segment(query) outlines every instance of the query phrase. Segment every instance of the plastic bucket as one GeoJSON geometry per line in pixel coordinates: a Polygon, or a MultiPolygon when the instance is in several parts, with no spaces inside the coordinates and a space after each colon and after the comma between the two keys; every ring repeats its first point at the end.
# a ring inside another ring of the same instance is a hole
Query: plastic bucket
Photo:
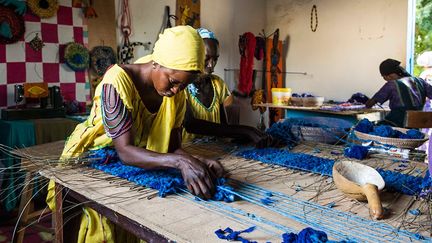
{"type": "Polygon", "coordinates": [[[273,88],[271,89],[272,95],[272,103],[275,105],[289,105],[289,103],[291,96],[291,89],[289,88],[273,88]]]}

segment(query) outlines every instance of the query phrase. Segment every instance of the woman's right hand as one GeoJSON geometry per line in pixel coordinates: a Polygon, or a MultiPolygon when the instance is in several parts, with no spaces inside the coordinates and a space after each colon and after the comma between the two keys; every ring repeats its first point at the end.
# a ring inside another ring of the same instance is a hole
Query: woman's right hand
{"type": "Polygon", "coordinates": [[[187,187],[191,193],[202,198],[209,199],[211,198],[214,192],[215,188],[210,173],[209,173],[207,165],[199,160],[189,155],[181,154],[176,156],[177,168],[181,170],[182,175],[187,187]]]}

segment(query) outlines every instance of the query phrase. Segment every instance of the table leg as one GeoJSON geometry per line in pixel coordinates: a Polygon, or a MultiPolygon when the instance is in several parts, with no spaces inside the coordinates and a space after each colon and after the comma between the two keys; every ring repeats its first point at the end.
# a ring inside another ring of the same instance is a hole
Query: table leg
{"type": "Polygon", "coordinates": [[[57,183],[55,185],[55,199],[56,207],[53,213],[53,224],[55,232],[55,243],[63,243],[63,214],[62,206],[63,208],[62,201],[63,203],[62,190],[63,186],[57,183]]]}

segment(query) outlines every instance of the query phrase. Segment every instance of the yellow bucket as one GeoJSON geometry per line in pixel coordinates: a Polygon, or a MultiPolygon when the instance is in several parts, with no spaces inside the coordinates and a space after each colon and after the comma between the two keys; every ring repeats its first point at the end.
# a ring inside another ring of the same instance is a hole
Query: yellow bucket
{"type": "Polygon", "coordinates": [[[291,88],[273,88],[271,89],[272,95],[272,103],[275,105],[289,105],[289,103],[291,96],[291,88]]]}

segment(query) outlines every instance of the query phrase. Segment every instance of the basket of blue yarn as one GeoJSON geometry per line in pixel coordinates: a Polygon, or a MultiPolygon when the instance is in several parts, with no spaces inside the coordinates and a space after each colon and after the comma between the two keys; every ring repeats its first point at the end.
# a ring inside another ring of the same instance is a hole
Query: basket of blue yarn
{"type": "Polygon", "coordinates": [[[400,148],[410,149],[414,149],[420,146],[430,138],[427,135],[415,129],[408,129],[396,127],[393,127],[386,125],[375,126],[366,119],[364,119],[358,123],[356,127],[354,127],[354,133],[358,138],[362,140],[373,141],[383,144],[394,146],[400,148]]]}

